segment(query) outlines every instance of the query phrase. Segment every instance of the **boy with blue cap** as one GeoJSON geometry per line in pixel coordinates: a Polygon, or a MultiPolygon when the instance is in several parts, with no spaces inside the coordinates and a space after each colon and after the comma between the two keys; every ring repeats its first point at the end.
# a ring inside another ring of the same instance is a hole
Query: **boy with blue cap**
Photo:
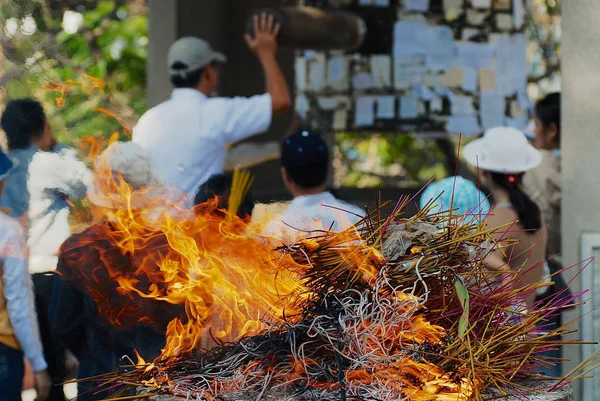
{"type": "MultiPolygon", "coordinates": [[[[0,211],[0,272],[1,276],[0,285],[0,401],[9,401],[20,400],[24,373],[24,366],[23,355],[28,359],[35,374],[35,386],[37,393],[37,400],[42,401],[47,398],[52,387],[52,383],[47,368],[40,337],[34,302],[34,296],[31,279],[28,273],[27,262],[27,253],[21,228],[19,223],[0,211]]],[[[4,190],[6,179],[14,164],[4,153],[0,151],[0,193],[4,190]]]]}
{"type": "Polygon", "coordinates": [[[301,130],[292,135],[284,141],[281,152],[281,172],[285,186],[294,198],[288,207],[276,220],[269,223],[263,232],[264,235],[276,237],[289,241],[308,236],[322,230],[343,231],[358,223],[366,213],[362,209],[336,199],[330,192],[326,191],[326,182],[330,167],[329,152],[326,144],[320,135],[305,130],[301,130]]]}

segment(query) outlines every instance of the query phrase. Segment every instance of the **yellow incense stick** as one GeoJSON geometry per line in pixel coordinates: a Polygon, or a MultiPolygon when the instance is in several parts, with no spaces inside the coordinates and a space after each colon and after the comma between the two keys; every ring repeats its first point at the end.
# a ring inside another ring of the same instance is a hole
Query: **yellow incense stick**
{"type": "Polygon", "coordinates": [[[234,169],[233,175],[232,184],[228,201],[228,211],[230,216],[236,215],[242,202],[248,193],[253,182],[254,182],[254,178],[248,171],[244,171],[239,169],[234,169]]]}

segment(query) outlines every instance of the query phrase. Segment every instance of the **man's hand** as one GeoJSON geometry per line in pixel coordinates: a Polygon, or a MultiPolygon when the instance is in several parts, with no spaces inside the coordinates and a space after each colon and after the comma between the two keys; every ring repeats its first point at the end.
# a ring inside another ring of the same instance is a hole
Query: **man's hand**
{"type": "Polygon", "coordinates": [[[244,35],[246,41],[250,49],[259,56],[264,55],[274,55],[277,45],[277,41],[276,39],[280,29],[280,23],[275,23],[273,15],[265,13],[261,13],[260,17],[257,15],[254,16],[253,26],[254,32],[254,36],[247,34],[244,35]]]}
{"type": "Polygon", "coordinates": [[[35,372],[35,389],[37,393],[37,397],[36,397],[35,401],[45,401],[48,397],[50,393],[53,384],[47,370],[44,370],[39,372],[35,372]]]}

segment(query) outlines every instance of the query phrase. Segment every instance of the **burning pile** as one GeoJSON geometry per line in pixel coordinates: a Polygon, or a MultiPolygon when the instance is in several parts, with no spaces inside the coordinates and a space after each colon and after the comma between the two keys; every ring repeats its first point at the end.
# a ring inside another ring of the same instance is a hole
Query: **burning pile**
{"type": "Polygon", "coordinates": [[[404,198],[384,217],[385,205],[377,206],[358,226],[340,234],[326,231],[293,244],[277,245],[255,233],[247,222],[224,210],[216,210],[217,202],[198,206],[194,219],[182,218],[173,213],[128,209],[110,211],[114,245],[129,255],[141,254],[133,271],[124,271],[116,266],[106,276],[123,302],[107,301],[107,284],[93,275],[80,277],[113,324],[124,325],[123,317],[148,323],[156,320],[143,314],[145,300],[159,300],[186,310],[168,323],[166,344],[161,355],[152,362],[141,360],[101,379],[105,386],[122,386],[116,398],[135,388],[142,388],[142,396],[165,394],[200,400],[310,399],[437,400],[442,401],[481,400],[484,389],[491,387],[501,390],[538,376],[535,369],[551,362],[538,354],[560,343],[550,339],[567,332],[565,327],[548,332],[541,329],[545,321],[572,300],[557,299],[533,311],[526,311],[522,300],[544,283],[519,288],[518,274],[501,275],[488,272],[481,261],[493,249],[499,248],[490,235],[496,230],[451,212],[433,213],[428,207],[412,218],[402,218],[402,210],[412,199],[404,198]]]}

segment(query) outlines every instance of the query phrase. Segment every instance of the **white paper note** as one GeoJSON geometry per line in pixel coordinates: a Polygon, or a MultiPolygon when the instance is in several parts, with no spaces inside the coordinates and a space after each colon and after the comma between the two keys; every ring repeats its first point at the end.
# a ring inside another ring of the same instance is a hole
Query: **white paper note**
{"type": "Polygon", "coordinates": [[[374,123],[374,98],[369,96],[355,98],[355,124],[357,127],[372,126],[374,123]]]}
{"type": "Polygon", "coordinates": [[[467,20],[468,24],[479,27],[482,27],[487,16],[487,13],[483,12],[473,9],[469,9],[467,12],[467,20]]]}
{"type": "Polygon", "coordinates": [[[348,85],[349,83],[347,75],[348,72],[347,61],[344,57],[332,57],[328,62],[327,85],[336,90],[344,90],[348,89],[348,85]]]}
{"type": "Polygon", "coordinates": [[[418,117],[418,111],[419,109],[418,100],[412,97],[406,96],[402,96],[400,99],[399,113],[401,119],[413,119],[418,117]]]}
{"type": "Polygon", "coordinates": [[[457,66],[462,67],[466,67],[478,69],[481,68],[492,68],[494,64],[494,49],[491,45],[482,43],[460,42],[455,44],[457,51],[457,66]]]}
{"type": "Polygon", "coordinates": [[[406,0],[405,5],[406,9],[410,11],[427,12],[429,9],[430,4],[430,0],[406,0]]]}
{"type": "Polygon", "coordinates": [[[505,96],[511,96],[517,91],[517,81],[515,63],[516,49],[514,39],[508,35],[492,35],[492,41],[496,54],[495,90],[499,93],[505,96]]]}
{"type": "Polygon", "coordinates": [[[480,115],[483,129],[486,130],[504,125],[505,111],[505,97],[497,93],[482,93],[480,96],[480,115]]]}
{"type": "Polygon", "coordinates": [[[313,60],[309,62],[309,69],[310,73],[309,78],[309,89],[316,91],[322,90],[325,86],[326,74],[326,59],[324,54],[318,53],[313,60]]]}
{"type": "Polygon", "coordinates": [[[473,92],[477,91],[478,85],[478,74],[476,69],[465,67],[467,68],[463,68],[463,80],[462,87],[463,91],[468,92],[473,92]]]}
{"type": "Polygon", "coordinates": [[[376,98],[377,106],[377,111],[376,116],[380,119],[391,119],[395,118],[395,96],[380,96],[376,98]]]}
{"type": "Polygon", "coordinates": [[[505,110],[505,99],[502,95],[495,93],[481,93],[480,96],[480,110],[482,113],[495,114],[504,116],[505,110]]]}
{"type": "Polygon", "coordinates": [[[515,53],[514,58],[515,78],[517,90],[518,93],[527,93],[527,72],[528,68],[527,51],[527,39],[524,34],[518,34],[513,36],[515,43],[515,53]]]}
{"type": "Polygon", "coordinates": [[[307,83],[306,76],[306,60],[302,57],[298,57],[295,62],[295,74],[296,88],[298,91],[302,91],[306,90],[307,83]]]}
{"type": "Polygon", "coordinates": [[[498,14],[494,17],[496,17],[496,26],[498,30],[505,31],[511,30],[513,27],[513,16],[509,14],[498,14]]]}
{"type": "Polygon", "coordinates": [[[490,129],[500,127],[504,125],[504,122],[505,118],[503,115],[491,114],[480,114],[481,120],[481,124],[484,131],[486,131],[490,129]]]}
{"type": "Polygon", "coordinates": [[[307,113],[310,106],[309,103],[308,98],[304,95],[298,95],[296,98],[295,105],[295,109],[301,118],[306,118],[307,113]]]}
{"type": "Polygon", "coordinates": [[[476,116],[450,116],[446,123],[446,131],[453,134],[461,134],[466,136],[470,136],[477,135],[481,133],[481,129],[478,122],[476,116]]]}
{"type": "Polygon", "coordinates": [[[443,3],[444,11],[460,10],[463,6],[463,0],[444,0],[443,3]]]}
{"type": "Polygon", "coordinates": [[[397,89],[406,89],[410,88],[412,84],[420,81],[426,71],[425,62],[425,55],[405,55],[403,56],[394,57],[393,64],[394,62],[394,87],[397,89]]]}
{"type": "Polygon", "coordinates": [[[343,109],[339,110],[334,111],[333,121],[333,129],[337,131],[341,131],[346,129],[347,127],[347,120],[348,114],[347,110],[343,109]]]}
{"type": "Polygon", "coordinates": [[[394,26],[393,41],[393,48],[392,53],[394,57],[408,55],[423,55],[427,53],[426,45],[422,38],[430,28],[423,21],[397,21],[394,26]]]}
{"type": "Polygon", "coordinates": [[[455,51],[453,34],[452,29],[448,26],[440,26],[436,27],[431,27],[422,33],[421,40],[425,43],[426,53],[426,63],[427,67],[435,71],[446,70],[453,66],[455,55],[455,51]]]}
{"type": "Polygon", "coordinates": [[[513,0],[513,18],[514,24],[516,29],[519,29],[524,25],[525,21],[525,10],[523,2],[523,0],[513,0]]]}
{"type": "Polygon", "coordinates": [[[471,0],[473,7],[478,8],[490,8],[492,5],[492,0],[471,0]]]}
{"type": "Polygon", "coordinates": [[[373,78],[373,86],[376,88],[388,88],[392,86],[391,72],[392,70],[391,61],[391,57],[387,55],[376,55],[371,57],[370,61],[371,69],[371,74],[373,78]]]}
{"type": "Polygon", "coordinates": [[[450,97],[451,109],[451,114],[456,115],[471,115],[476,114],[473,105],[473,101],[472,97],[468,96],[455,95],[455,96],[450,97]]]}
{"type": "Polygon", "coordinates": [[[370,73],[360,73],[355,75],[352,78],[352,85],[354,89],[362,90],[369,89],[373,87],[373,79],[370,73]]]}

